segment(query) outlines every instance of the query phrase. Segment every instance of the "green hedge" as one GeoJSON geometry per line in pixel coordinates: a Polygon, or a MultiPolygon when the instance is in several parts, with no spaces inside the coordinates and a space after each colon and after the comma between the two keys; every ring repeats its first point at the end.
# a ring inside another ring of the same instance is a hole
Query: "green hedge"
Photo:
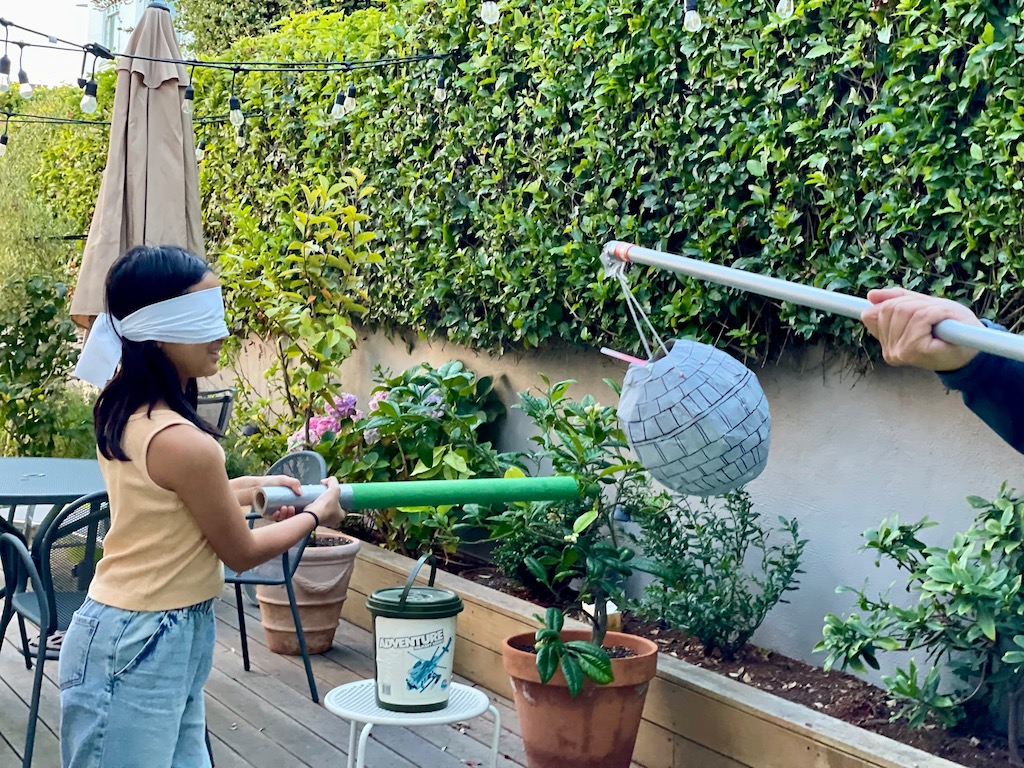
{"type": "MultiPolygon", "coordinates": [[[[1024,127],[1018,48],[1024,47],[1019,0],[1009,5],[893,1],[881,12],[862,2],[809,0],[787,21],[779,20],[768,1],[724,0],[702,5],[705,28],[695,36],[682,31],[683,3],[586,0],[542,4],[508,0],[496,28],[480,23],[477,1],[396,0],[349,14],[294,15],[271,34],[237,43],[228,56],[282,59],[406,55],[429,50],[459,50],[458,61],[445,65],[450,99],[440,106],[430,99],[439,67],[419,65],[350,77],[359,87],[359,108],[338,126],[325,118],[334,94],[349,79],[317,75],[249,74],[241,82],[243,109],[268,116],[247,123],[249,147],[238,153],[225,126],[204,134],[212,148],[201,170],[208,235],[214,254],[245,251],[233,232],[251,225],[282,231],[292,228],[288,206],[299,184],[355,165],[378,191],[368,201],[385,263],[363,274],[370,300],[368,320],[388,328],[410,327],[480,348],[534,347],[556,340],[630,348],[637,342],[617,287],[597,279],[599,247],[608,239],[619,238],[856,294],[892,282],[961,299],[1016,324],[1021,307],[1022,170],[1024,127]]],[[[713,339],[759,358],[796,338],[855,348],[862,337],[855,323],[646,270],[636,270],[635,290],[665,332],[713,339]]],[[[57,200],[69,185],[66,160],[82,149],[79,135],[50,149],[50,169],[41,180],[57,200]]],[[[204,112],[222,112],[228,96],[226,78],[197,71],[197,103],[204,112]]]]}

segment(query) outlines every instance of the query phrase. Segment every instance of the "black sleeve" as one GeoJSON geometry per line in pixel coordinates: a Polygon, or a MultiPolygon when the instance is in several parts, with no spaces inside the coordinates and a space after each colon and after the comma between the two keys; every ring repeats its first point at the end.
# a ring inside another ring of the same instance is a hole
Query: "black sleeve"
{"type": "Polygon", "coordinates": [[[982,351],[967,365],[957,370],[938,374],[939,378],[947,387],[961,392],[964,404],[1017,451],[1024,454],[1024,363],[990,354],[982,351]]]}

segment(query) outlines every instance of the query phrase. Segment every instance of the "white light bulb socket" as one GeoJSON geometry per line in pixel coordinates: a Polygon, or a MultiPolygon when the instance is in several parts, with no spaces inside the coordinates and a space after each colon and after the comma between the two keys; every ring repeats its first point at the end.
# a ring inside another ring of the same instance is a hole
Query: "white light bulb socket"
{"type": "Polygon", "coordinates": [[[85,93],[80,103],[80,107],[83,113],[90,114],[94,113],[97,108],[97,97],[98,87],[95,80],[89,80],[85,87],[85,93]]]}
{"type": "Polygon", "coordinates": [[[182,104],[182,110],[183,114],[190,115],[193,113],[194,103],[194,88],[190,85],[185,88],[182,104]]]}
{"type": "Polygon", "coordinates": [[[2,156],[7,152],[8,136],[6,132],[0,136],[0,156],[2,156]]]}
{"type": "Polygon", "coordinates": [[[0,57],[0,75],[9,77],[11,70],[11,61],[9,56],[5,55],[2,57],[0,57]]]}
{"type": "Polygon", "coordinates": [[[27,99],[32,98],[33,92],[33,87],[30,82],[27,74],[24,70],[20,70],[18,77],[20,87],[19,92],[22,98],[27,99]]]}
{"type": "Polygon", "coordinates": [[[244,115],[240,108],[240,103],[237,97],[231,96],[229,100],[229,122],[236,127],[240,127],[244,122],[244,115]]]}

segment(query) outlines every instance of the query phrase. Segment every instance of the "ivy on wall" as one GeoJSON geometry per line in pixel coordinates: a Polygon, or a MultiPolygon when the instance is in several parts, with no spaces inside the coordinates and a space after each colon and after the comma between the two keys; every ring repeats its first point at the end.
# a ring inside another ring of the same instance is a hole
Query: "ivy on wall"
{"type": "MultiPolygon", "coordinates": [[[[682,31],[684,4],[629,0],[570,0],[554,3],[505,2],[498,26],[481,25],[474,1],[391,0],[350,13],[312,12],[291,16],[270,34],[237,42],[225,58],[311,59],[401,56],[432,50],[458,51],[452,62],[342,75],[249,74],[239,84],[244,111],[267,115],[246,122],[247,148],[237,151],[227,127],[209,129],[201,184],[211,253],[245,251],[235,232],[242,215],[269,229],[290,225],[287,207],[302,183],[359,167],[377,190],[366,202],[384,261],[364,270],[369,322],[389,328],[412,328],[482,349],[530,348],[560,340],[628,349],[638,346],[616,284],[598,279],[599,249],[608,239],[621,239],[858,295],[889,282],[962,300],[1016,327],[1024,310],[1019,249],[1024,221],[1024,116],[1018,49],[1024,48],[1020,0],[1001,5],[953,0],[928,4],[896,0],[876,11],[863,1],[808,0],[786,21],[766,1],[714,0],[701,5],[705,28],[694,36],[682,31]],[[358,108],[336,125],[327,117],[335,92],[351,83],[358,88],[358,108]],[[447,78],[448,100],[439,105],[430,98],[439,74],[447,78]]],[[[755,357],[769,356],[794,338],[856,349],[862,339],[856,323],[661,272],[635,270],[634,289],[664,332],[716,341],[755,357]]],[[[84,186],[73,163],[90,137],[69,134],[52,146],[40,181],[55,200],[84,186]]],[[[222,113],[229,84],[222,74],[196,72],[196,112],[222,113]]]]}

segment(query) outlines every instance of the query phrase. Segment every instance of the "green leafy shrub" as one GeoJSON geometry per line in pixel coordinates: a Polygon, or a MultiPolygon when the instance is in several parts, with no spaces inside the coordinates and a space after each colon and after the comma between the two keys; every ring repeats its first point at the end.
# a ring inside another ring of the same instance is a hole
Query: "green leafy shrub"
{"type": "MultiPolygon", "coordinates": [[[[54,142],[62,143],[64,128],[40,123],[11,122],[5,125],[8,138],[7,151],[0,160],[0,243],[0,286],[13,277],[29,275],[43,275],[64,280],[77,264],[81,251],[80,241],[63,238],[84,233],[84,229],[75,229],[80,220],[67,216],[63,207],[64,200],[48,202],[47,197],[39,194],[32,180],[45,166],[45,150],[54,142]]],[[[71,116],[68,106],[75,89],[66,86],[57,88],[38,88],[32,102],[24,102],[11,92],[0,94],[0,110],[64,117],[71,116]]],[[[5,305],[21,296],[0,296],[0,304],[5,305]]],[[[80,130],[85,133],[95,130],[83,126],[80,130]]],[[[74,96],[76,108],[81,94],[74,96]]],[[[0,123],[0,133],[5,129],[0,123]]]]}
{"type": "Polygon", "coordinates": [[[309,422],[319,406],[339,391],[340,365],[350,356],[355,336],[351,319],[364,311],[365,290],[357,274],[361,266],[381,259],[369,246],[376,235],[363,227],[368,216],[359,209],[372,189],[358,170],[351,169],[334,182],[321,175],[314,185],[286,189],[277,194],[278,212],[271,220],[242,203],[237,207],[235,241],[240,248],[222,257],[220,274],[233,335],[228,353],[238,353],[242,340],[253,334],[268,341],[275,358],[264,373],[270,396],[261,398],[253,394],[253,385],[242,377],[238,383],[242,404],[240,418],[261,436],[245,445],[265,465],[277,459],[265,454],[279,450],[296,425],[309,422]]]}
{"type": "Polygon", "coordinates": [[[175,9],[179,26],[185,32],[188,50],[200,55],[218,55],[242,38],[251,37],[270,31],[274,24],[292,13],[319,9],[336,11],[357,9],[371,4],[371,0],[236,0],[176,0],[175,9]]]}
{"type": "Polygon", "coordinates": [[[815,650],[828,652],[825,667],[878,668],[877,654],[882,651],[917,651],[925,656],[927,673],[922,681],[917,661],[883,679],[891,692],[903,704],[895,716],[906,718],[915,728],[931,722],[947,727],[962,722],[981,732],[997,717],[1012,736],[1010,747],[1016,756],[1016,736],[1024,678],[1024,590],[1021,585],[1024,571],[1024,497],[1004,485],[993,501],[969,496],[968,503],[978,513],[968,530],[955,534],[949,547],[925,546],[918,533],[934,524],[926,519],[907,525],[889,517],[876,529],[865,531],[865,549],[874,550],[878,559],[892,561],[907,578],[906,590],[917,601],[907,606],[883,596],[873,599],[857,588],[840,588],[855,593],[857,611],[844,618],[827,615],[822,639],[815,650]],[[948,671],[956,679],[951,685],[944,673],[948,671]]]}
{"type": "MultiPolygon", "coordinates": [[[[500,23],[490,28],[478,22],[478,4],[390,0],[352,13],[293,15],[262,37],[238,41],[225,59],[358,59],[433,51],[459,51],[451,62],[329,75],[280,73],[248,74],[238,80],[250,146],[238,153],[226,128],[204,128],[210,146],[201,174],[210,251],[258,257],[257,244],[233,241],[238,206],[271,223],[279,213],[278,200],[334,168],[354,165],[365,170],[377,191],[368,201],[385,259],[368,274],[368,323],[423,329],[478,348],[534,347],[557,340],[629,347],[636,339],[616,284],[598,281],[598,248],[613,237],[855,294],[893,281],[972,303],[989,316],[1010,316],[1024,297],[1019,242],[1024,220],[1018,45],[1020,8],[998,9],[962,0],[926,5],[897,1],[872,11],[870,1],[807,0],[785,21],[762,1],[703,3],[705,28],[693,36],[681,28],[685,4],[613,0],[571,0],[555,3],[504,2],[500,23]],[[358,85],[358,108],[337,125],[326,117],[335,93],[349,83],[358,85]],[[448,78],[448,100],[439,106],[429,99],[439,73],[448,78]]],[[[665,333],[726,342],[746,354],[765,355],[803,338],[859,349],[859,324],[699,282],[682,283],[669,273],[634,270],[636,294],[665,333]]],[[[75,158],[98,156],[77,137],[47,152],[48,188],[63,208],[63,188],[81,189],[85,171],[75,158]]],[[[206,114],[222,113],[230,80],[224,73],[197,71],[197,109],[206,114]]]]}
{"type": "MultiPolygon", "coordinates": [[[[436,368],[424,363],[392,376],[377,368],[377,383],[365,413],[356,408],[356,397],[345,393],[326,406],[323,413],[309,420],[290,437],[289,448],[311,447],[325,457],[329,472],[343,482],[366,482],[499,477],[514,457],[498,453],[481,435],[482,430],[503,416],[505,409],[493,390],[491,377],[479,378],[456,360],[436,368]]],[[[348,524],[380,538],[388,549],[415,556],[429,549],[446,556],[454,553],[460,541],[454,527],[459,523],[458,511],[450,506],[369,510],[353,516],[348,524]]]]}
{"type": "MultiPolygon", "coordinates": [[[[590,394],[577,401],[567,396],[573,380],[554,383],[542,376],[547,389],[540,393],[520,392],[517,406],[529,416],[539,433],[531,438],[539,450],[524,459],[540,468],[551,466],[553,474],[575,476],[582,487],[578,500],[516,503],[496,514],[477,509],[469,523],[484,526],[501,551],[507,540],[525,554],[523,565],[530,577],[565,603],[588,603],[594,607],[586,614],[594,625],[590,641],[564,641],[560,636],[563,612],[555,607],[546,612],[535,635],[540,679],[546,683],[560,666],[573,696],[579,693],[586,677],[601,685],[612,680],[608,657],[602,646],[608,627],[608,601],[635,570],[659,572],[658,564],[639,557],[612,524],[612,512],[620,503],[635,508],[645,504],[649,494],[643,468],[627,456],[628,448],[613,407],[599,405],[590,394]]],[[[506,476],[524,476],[516,466],[506,471],[506,476]]]]}
{"type": "Polygon", "coordinates": [[[95,455],[90,399],[80,390],[69,387],[67,379],[77,355],[75,326],[67,314],[69,300],[67,286],[48,277],[32,276],[8,280],[3,286],[5,304],[0,313],[0,454],[82,457],[95,455]]]}
{"type": "Polygon", "coordinates": [[[614,407],[600,405],[591,394],[575,401],[569,394],[573,380],[552,383],[542,375],[547,389],[541,393],[519,392],[520,402],[513,406],[528,415],[537,433],[531,439],[538,449],[522,459],[535,466],[534,471],[579,477],[589,490],[579,498],[567,501],[520,503],[488,519],[485,511],[478,512],[490,538],[495,541],[494,562],[505,574],[532,590],[539,599],[577,602],[586,591],[583,581],[588,567],[587,553],[592,551],[600,556],[595,565],[610,557],[609,580],[618,584],[626,568],[618,533],[596,524],[585,526],[585,532],[575,531],[576,522],[596,508],[611,510],[616,504],[643,505],[648,494],[644,470],[632,459],[614,407]]]}
{"type": "Polygon", "coordinates": [[[747,643],[772,608],[783,599],[785,592],[797,589],[800,559],[807,540],[800,539],[797,520],[780,517],[778,530],[765,525],[746,491],[736,490],[718,499],[702,499],[699,503],[679,502],[666,496],[634,518],[640,523],[640,544],[646,555],[659,563],[665,575],[646,589],[634,608],[640,614],[684,630],[701,641],[706,655],[718,651],[728,660],[747,643]]]}

